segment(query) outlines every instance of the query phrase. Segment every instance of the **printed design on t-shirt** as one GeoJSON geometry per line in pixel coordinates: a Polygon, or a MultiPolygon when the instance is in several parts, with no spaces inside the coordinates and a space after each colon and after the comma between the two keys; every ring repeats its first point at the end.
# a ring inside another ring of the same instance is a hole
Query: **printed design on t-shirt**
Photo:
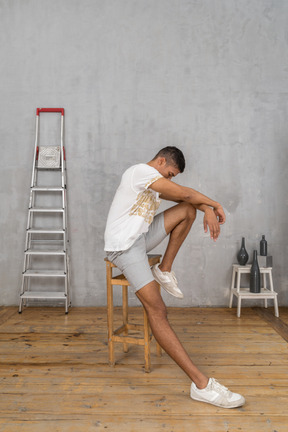
{"type": "Polygon", "coordinates": [[[148,183],[145,185],[145,189],[146,189],[153,183],[159,179],[160,179],[164,176],[160,175],[158,175],[152,179],[150,179],[148,183]]]}
{"type": "Polygon", "coordinates": [[[145,221],[149,224],[151,224],[153,220],[155,214],[160,204],[160,200],[158,200],[157,201],[155,193],[151,190],[147,189],[144,191],[139,193],[137,197],[136,203],[133,205],[129,214],[130,216],[135,215],[137,215],[143,217],[145,221]]]}

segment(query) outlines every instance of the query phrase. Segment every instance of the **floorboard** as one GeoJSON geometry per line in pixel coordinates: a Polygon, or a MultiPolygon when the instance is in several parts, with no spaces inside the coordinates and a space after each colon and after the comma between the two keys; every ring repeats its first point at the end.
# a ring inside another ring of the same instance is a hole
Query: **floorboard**
{"type": "MultiPolygon", "coordinates": [[[[241,318],[237,318],[235,309],[217,308],[169,308],[169,320],[194,361],[207,375],[213,376],[233,390],[246,396],[246,405],[240,409],[228,410],[193,401],[189,397],[190,381],[165,353],[159,358],[153,343],[151,358],[152,372],[148,375],[143,369],[144,355],[142,347],[131,346],[128,353],[124,354],[119,344],[116,350],[116,367],[112,368],[107,365],[106,308],[72,308],[66,316],[62,308],[27,308],[20,315],[14,307],[0,307],[0,432],[63,432],[118,431],[217,432],[288,432],[288,373],[287,340],[285,336],[286,322],[288,308],[280,308],[280,319],[274,320],[273,309],[242,308],[241,318]]],[[[142,319],[142,308],[130,308],[131,321],[142,319]]],[[[120,310],[116,311],[116,319],[120,320],[120,310]]]]}
{"type": "Polygon", "coordinates": [[[278,318],[271,314],[271,312],[266,309],[261,308],[257,307],[258,308],[255,308],[256,313],[268,323],[269,323],[274,330],[287,342],[288,342],[288,324],[286,324],[282,317],[278,318]]]}

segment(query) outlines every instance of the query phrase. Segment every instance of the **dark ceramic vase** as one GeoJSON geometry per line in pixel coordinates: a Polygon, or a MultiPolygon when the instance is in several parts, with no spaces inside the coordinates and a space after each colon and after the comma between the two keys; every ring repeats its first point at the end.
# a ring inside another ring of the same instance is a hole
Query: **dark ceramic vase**
{"type": "Polygon", "coordinates": [[[260,271],[257,258],[257,250],[254,250],[253,255],[253,260],[250,273],[250,292],[255,293],[260,293],[261,288],[260,287],[260,271]]]}
{"type": "Polygon", "coordinates": [[[263,256],[267,256],[267,241],[265,239],[265,235],[262,235],[262,240],[260,242],[260,255],[263,256]]]}
{"type": "Polygon", "coordinates": [[[249,256],[245,248],[245,238],[242,238],[241,248],[240,249],[237,255],[237,258],[238,262],[241,266],[245,266],[249,258],[249,256]]]}

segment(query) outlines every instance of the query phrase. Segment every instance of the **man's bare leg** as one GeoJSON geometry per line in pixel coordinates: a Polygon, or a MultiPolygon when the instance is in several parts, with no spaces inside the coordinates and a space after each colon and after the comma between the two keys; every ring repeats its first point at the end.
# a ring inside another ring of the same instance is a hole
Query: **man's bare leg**
{"type": "Polygon", "coordinates": [[[154,336],[158,343],[166,352],[181,368],[190,378],[195,383],[197,387],[201,389],[206,387],[208,383],[208,379],[196,366],[191,360],[175,333],[171,327],[167,318],[167,312],[166,307],[163,301],[157,285],[154,280],[135,293],[143,305],[147,313],[150,325],[154,336]]]}
{"type": "Polygon", "coordinates": [[[169,209],[164,212],[164,224],[167,235],[170,233],[170,238],[168,243],[167,248],[159,268],[162,272],[166,271],[170,272],[174,260],[182,244],[187,236],[196,217],[196,209],[192,205],[183,202],[169,209]]]}
{"type": "MultiPolygon", "coordinates": [[[[208,383],[208,379],[196,366],[191,360],[174,331],[171,327],[167,318],[167,310],[157,286],[154,281],[137,291],[136,295],[142,303],[146,310],[151,328],[154,336],[160,345],[166,352],[181,368],[200,389],[206,387],[208,383]]],[[[159,267],[161,271],[166,271],[170,272],[173,262],[178,251],[187,236],[196,217],[196,210],[191,204],[181,203],[164,212],[164,224],[166,233],[171,235],[162,261],[159,267]]]]}

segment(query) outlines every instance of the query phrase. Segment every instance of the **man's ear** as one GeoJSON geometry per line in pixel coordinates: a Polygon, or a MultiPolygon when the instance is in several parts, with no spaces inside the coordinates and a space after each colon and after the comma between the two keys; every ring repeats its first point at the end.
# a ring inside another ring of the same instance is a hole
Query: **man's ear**
{"type": "Polygon", "coordinates": [[[167,161],[166,162],[166,158],[164,157],[159,157],[158,160],[159,166],[165,166],[167,161]]]}

